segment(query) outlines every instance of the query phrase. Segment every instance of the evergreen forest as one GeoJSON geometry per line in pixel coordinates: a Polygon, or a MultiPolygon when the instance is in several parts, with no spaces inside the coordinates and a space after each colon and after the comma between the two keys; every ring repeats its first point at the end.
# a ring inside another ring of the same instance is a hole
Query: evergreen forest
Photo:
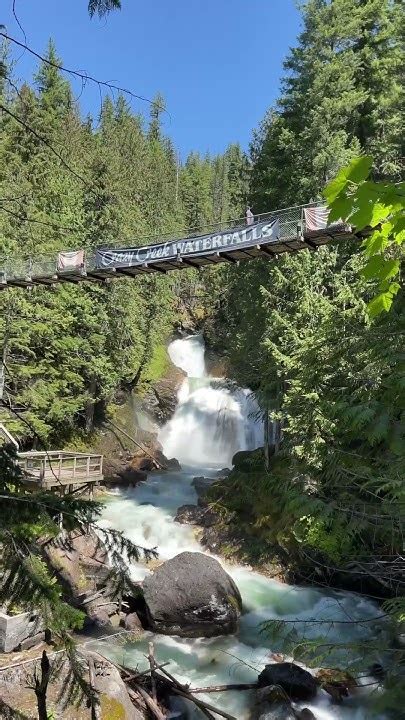
{"type": "MultiPolygon", "coordinates": [[[[374,599],[391,625],[391,635],[404,637],[405,609],[404,511],[405,503],[405,300],[402,283],[389,310],[372,319],[367,308],[377,285],[363,274],[364,255],[360,245],[348,240],[310,251],[216,267],[115,280],[108,285],[86,282],[0,292],[0,335],[2,359],[0,421],[19,437],[23,448],[90,448],[101,424],[125,394],[143,395],[168,371],[167,344],[183,328],[203,334],[208,348],[225,365],[227,376],[254,393],[267,428],[278,428],[281,441],[267,453],[261,448],[239,458],[229,476],[208,491],[224,534],[223,555],[258,566],[275,559],[287,568],[291,581],[352,591],[374,599]]],[[[403,127],[404,8],[401,0],[308,0],[302,4],[302,31],[286,58],[280,96],[253,132],[249,150],[233,143],[218,156],[193,152],[180,162],[177,148],[164,130],[165,100],[158,94],[144,115],[135,113],[128,95],[104,93],[97,117],[85,117],[52,38],[31,82],[19,84],[14,75],[14,44],[0,35],[0,262],[25,263],[28,257],[56,257],[58,251],[132,246],[205,232],[244,217],[248,205],[256,215],[323,199],[324,188],[356,157],[372,156],[371,180],[403,189],[405,146],[403,127]]],[[[50,625],[66,639],[68,630],[80,626],[80,617],[63,606],[33,548],[45,532],[57,533],[42,516],[50,497],[39,498],[32,515],[14,505],[13,493],[21,493],[10,455],[2,455],[0,487],[4,500],[0,515],[0,540],[9,566],[17,541],[25,573],[29,567],[30,584],[21,595],[25,601],[42,582],[50,625]]],[[[390,640],[375,649],[375,661],[383,663],[386,691],[376,701],[376,717],[400,718],[405,700],[403,680],[404,651],[390,640]]],[[[337,643],[326,634],[321,648],[287,626],[269,620],[263,632],[277,635],[302,662],[325,666],[337,643]]],[[[54,498],[51,515],[72,512],[67,530],[92,522],[102,513],[100,505],[54,498]]],[[[137,559],[144,550],[113,533],[106,541],[111,552],[137,559]]],[[[120,7],[120,3],[89,3],[92,15],[120,7]]],[[[401,268],[404,246],[398,240],[395,255],[401,268]]],[[[122,585],[132,585],[126,570],[121,567],[122,585]]],[[[44,603],[40,590],[35,602],[44,603]]]]}

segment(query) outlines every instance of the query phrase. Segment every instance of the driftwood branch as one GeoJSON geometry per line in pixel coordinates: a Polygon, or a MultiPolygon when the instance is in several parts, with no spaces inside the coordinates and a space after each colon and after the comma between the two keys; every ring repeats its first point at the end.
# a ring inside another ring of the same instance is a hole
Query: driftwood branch
{"type": "MultiPolygon", "coordinates": [[[[141,697],[144,701],[147,707],[151,712],[156,720],[167,720],[167,716],[160,709],[157,704],[145,690],[138,683],[134,683],[135,690],[141,697]]],[[[136,700],[136,693],[131,688],[127,688],[129,694],[132,699],[136,700]]]]}
{"type": "Polygon", "coordinates": [[[242,691],[246,690],[255,689],[258,687],[257,683],[241,683],[237,684],[228,684],[216,686],[203,687],[197,688],[190,688],[189,692],[194,694],[203,693],[213,693],[231,691],[242,691]]]}
{"type": "Polygon", "coordinates": [[[101,710],[99,701],[96,695],[95,682],[95,667],[93,657],[88,657],[89,678],[90,686],[92,694],[91,699],[91,720],[101,720],[101,710]]]}
{"type": "Polygon", "coordinates": [[[193,703],[210,720],[215,720],[217,716],[230,720],[238,720],[234,716],[225,711],[214,706],[202,699],[195,697],[196,694],[221,692],[238,690],[240,691],[253,689],[257,687],[257,683],[240,683],[196,688],[180,683],[170,672],[165,669],[169,662],[158,664],[155,659],[153,643],[149,643],[149,653],[146,657],[149,662],[149,668],[141,672],[134,672],[122,666],[117,665],[127,686],[130,697],[135,702],[141,698],[156,720],[166,720],[166,716],[159,706],[158,701],[158,691],[161,684],[171,692],[193,703]],[[151,675],[151,688],[149,692],[140,684],[141,678],[147,675],[151,675]]]}
{"type": "Polygon", "coordinates": [[[150,666],[151,682],[152,693],[152,697],[155,703],[157,700],[156,682],[155,671],[154,647],[154,646],[152,642],[149,643],[149,653],[148,658],[150,666]]]}
{"type": "Polygon", "coordinates": [[[238,719],[228,713],[213,706],[201,700],[194,697],[190,691],[188,686],[183,685],[165,669],[163,668],[159,671],[170,679],[173,684],[173,691],[191,701],[201,709],[207,717],[215,719],[215,717],[210,713],[214,713],[228,720],[236,720],[238,719]]]}

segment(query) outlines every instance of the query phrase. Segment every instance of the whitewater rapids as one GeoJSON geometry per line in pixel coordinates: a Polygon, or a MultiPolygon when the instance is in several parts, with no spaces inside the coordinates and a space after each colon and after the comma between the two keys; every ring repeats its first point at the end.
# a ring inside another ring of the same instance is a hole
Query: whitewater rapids
{"type": "MultiPolygon", "coordinates": [[[[249,391],[233,387],[207,376],[204,358],[204,344],[200,335],[172,342],[168,350],[172,362],[187,374],[179,391],[177,407],[173,417],[160,431],[159,438],[166,456],[179,458],[183,468],[181,472],[152,473],[146,482],[131,490],[119,491],[107,504],[104,513],[105,524],[123,531],[134,542],[142,546],[157,547],[161,562],[185,550],[205,552],[197,540],[192,527],[173,522],[178,508],[184,504],[195,504],[198,500],[191,481],[195,475],[214,477],[218,469],[230,465],[233,454],[238,450],[259,447],[263,442],[263,428],[257,403],[249,391]]],[[[142,641],[123,646],[110,641],[103,644],[103,652],[124,665],[144,668],[148,642],[153,638],[158,662],[170,661],[170,671],[182,682],[198,686],[254,681],[274,652],[283,653],[283,641],[274,642],[261,632],[261,622],[272,619],[305,621],[313,618],[332,621],[327,627],[328,639],[344,643],[359,638],[372,638],[377,630],[372,622],[355,625],[346,624],[347,619],[366,620],[380,613],[372,602],[353,594],[290,586],[278,582],[242,566],[228,565],[221,561],[236,582],[242,595],[244,607],[238,635],[208,639],[186,639],[148,634],[142,641]]],[[[367,710],[369,691],[365,688],[339,706],[333,704],[325,691],[320,691],[315,701],[305,704],[314,714],[317,720],[367,720],[370,716],[367,710]]],[[[239,720],[247,720],[253,701],[251,694],[246,692],[230,692],[207,696],[207,701],[233,714],[239,720]]],[[[142,580],[150,571],[146,564],[140,561],[133,569],[134,580],[142,580]]],[[[190,706],[187,717],[191,720],[204,718],[197,709],[190,706]]],[[[301,625],[312,638],[322,631],[315,626],[301,625]]]]}

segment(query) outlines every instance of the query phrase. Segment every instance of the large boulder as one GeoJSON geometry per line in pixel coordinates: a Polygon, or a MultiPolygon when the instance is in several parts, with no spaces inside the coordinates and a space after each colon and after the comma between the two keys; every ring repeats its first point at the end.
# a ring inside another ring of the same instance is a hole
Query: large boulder
{"type": "Polygon", "coordinates": [[[187,524],[196,525],[207,528],[215,525],[218,519],[216,513],[209,508],[203,508],[196,505],[184,505],[179,507],[174,521],[183,524],[187,524]]]}
{"type": "Polygon", "coordinates": [[[260,688],[256,691],[253,709],[251,716],[251,720],[296,720],[296,715],[290,703],[283,692],[280,688],[272,686],[260,688]]]}
{"type": "Polygon", "coordinates": [[[233,580],[225,571],[217,560],[201,553],[184,552],[165,562],[146,578],[143,584],[143,591],[149,625],[155,632],[186,637],[212,637],[236,632],[242,604],[240,594],[233,580]]]}
{"type": "Polygon", "coordinates": [[[281,688],[292,701],[305,701],[313,699],[317,692],[318,683],[314,677],[308,671],[293,663],[283,662],[265,666],[258,678],[258,684],[259,688],[263,688],[271,686],[277,686],[281,688]]]}

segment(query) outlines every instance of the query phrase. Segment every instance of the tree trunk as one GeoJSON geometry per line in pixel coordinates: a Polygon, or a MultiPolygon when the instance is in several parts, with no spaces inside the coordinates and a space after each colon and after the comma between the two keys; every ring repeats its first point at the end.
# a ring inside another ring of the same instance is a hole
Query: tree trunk
{"type": "Polygon", "coordinates": [[[268,471],[270,462],[270,454],[269,421],[269,416],[268,409],[266,409],[264,417],[264,445],[265,465],[266,471],[268,471]]]}
{"type": "Polygon", "coordinates": [[[41,679],[35,678],[35,693],[37,698],[38,720],[48,720],[47,703],[47,690],[50,677],[50,663],[45,650],[42,652],[41,665],[41,679]]]}
{"type": "Polygon", "coordinates": [[[89,391],[90,399],[86,402],[85,411],[85,429],[88,434],[93,430],[94,423],[95,400],[97,388],[97,381],[95,377],[92,377],[90,383],[89,391]]]}

